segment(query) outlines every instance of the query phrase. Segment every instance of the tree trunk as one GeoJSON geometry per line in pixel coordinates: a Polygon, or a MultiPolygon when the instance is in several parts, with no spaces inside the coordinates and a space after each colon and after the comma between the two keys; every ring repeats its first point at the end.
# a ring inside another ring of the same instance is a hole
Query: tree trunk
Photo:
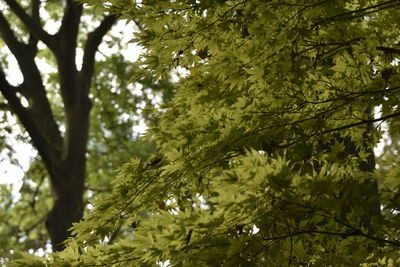
{"type": "Polygon", "coordinates": [[[50,237],[53,248],[53,251],[62,251],[65,247],[63,243],[71,234],[69,230],[73,223],[79,221],[83,215],[83,191],[84,175],[75,175],[71,170],[60,174],[57,179],[64,182],[63,183],[53,187],[53,195],[54,203],[52,209],[47,216],[46,227],[50,237]]]}
{"type": "Polygon", "coordinates": [[[79,104],[75,109],[70,110],[66,110],[67,117],[66,126],[66,132],[64,140],[63,159],[62,164],[55,166],[54,177],[51,177],[52,190],[54,203],[52,209],[48,215],[46,222],[46,226],[52,243],[54,251],[59,251],[65,248],[62,242],[72,235],[69,230],[73,223],[78,221],[82,218],[84,206],[83,200],[85,176],[86,152],[86,147],[89,129],[89,121],[90,103],[87,98],[79,104]]]}

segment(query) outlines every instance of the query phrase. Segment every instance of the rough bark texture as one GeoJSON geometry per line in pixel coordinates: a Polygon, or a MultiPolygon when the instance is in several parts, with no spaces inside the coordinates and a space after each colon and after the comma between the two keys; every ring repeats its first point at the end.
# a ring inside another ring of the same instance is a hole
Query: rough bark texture
{"type": "Polygon", "coordinates": [[[54,35],[50,35],[41,27],[39,10],[40,6],[40,0],[31,0],[31,12],[26,12],[16,0],[5,0],[12,12],[23,22],[30,32],[30,37],[27,44],[19,41],[2,12],[0,12],[0,35],[17,60],[25,81],[17,87],[12,86],[7,82],[5,73],[0,67],[0,91],[7,100],[9,106],[31,137],[32,143],[41,157],[48,172],[52,189],[54,203],[46,221],[46,226],[53,246],[53,250],[58,251],[64,248],[63,242],[70,236],[69,230],[73,223],[81,219],[83,214],[83,199],[85,175],[85,157],[89,128],[89,119],[91,104],[89,97],[89,91],[94,69],[94,57],[103,37],[117,20],[116,16],[107,16],[95,30],[87,35],[84,53],[82,69],[78,70],[75,61],[78,31],[83,10],[82,6],[70,0],[65,0],[65,9],[60,30],[54,35]],[[53,53],[57,61],[60,86],[60,92],[64,105],[66,131],[63,136],[59,130],[59,126],[54,118],[41,75],[35,61],[37,46],[39,40],[46,44],[53,53]],[[21,95],[29,100],[30,105],[26,109],[21,103],[21,95]]]}

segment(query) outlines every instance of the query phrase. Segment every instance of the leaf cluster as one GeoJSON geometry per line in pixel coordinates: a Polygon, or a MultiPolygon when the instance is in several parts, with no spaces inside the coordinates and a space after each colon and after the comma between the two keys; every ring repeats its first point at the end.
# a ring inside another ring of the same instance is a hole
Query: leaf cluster
{"type": "Polygon", "coordinates": [[[74,229],[76,236],[65,251],[54,255],[49,263],[62,266],[108,265],[115,266],[154,266],[167,262],[173,266],[395,266],[399,263],[399,235],[398,172],[395,168],[397,154],[386,153],[380,162],[382,168],[375,171],[373,149],[382,135],[380,125],[386,121],[394,143],[398,132],[399,70],[395,60],[398,54],[399,23],[394,18],[399,16],[398,1],[372,1],[364,0],[342,1],[251,1],[116,1],[100,2],[114,12],[121,12],[138,24],[139,31],[135,40],[146,49],[139,64],[145,73],[160,77],[176,68],[187,69],[187,75],[179,80],[174,98],[163,106],[158,118],[159,122],[148,131],[145,138],[156,142],[159,155],[147,162],[136,158],[121,168],[112,193],[98,201],[94,209],[74,229]],[[116,230],[124,232],[115,242],[108,244],[116,230]]]}

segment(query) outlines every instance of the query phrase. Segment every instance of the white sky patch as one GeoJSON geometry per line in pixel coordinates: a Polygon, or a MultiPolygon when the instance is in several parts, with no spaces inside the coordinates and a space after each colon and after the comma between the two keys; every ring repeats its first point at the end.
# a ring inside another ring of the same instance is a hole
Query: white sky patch
{"type": "Polygon", "coordinates": [[[119,21],[115,27],[115,29],[121,33],[122,35],[122,41],[121,43],[123,47],[127,48],[121,51],[121,52],[125,59],[134,62],[138,60],[140,55],[142,51],[142,48],[135,43],[132,42],[132,39],[136,31],[135,30],[135,26],[133,22],[128,22],[128,24],[126,20],[122,20],[124,21],[119,21]]]}
{"type": "Polygon", "coordinates": [[[139,133],[139,137],[140,136],[147,131],[148,127],[147,126],[143,120],[140,120],[138,124],[134,126],[133,127],[133,131],[139,133]]]}
{"type": "Polygon", "coordinates": [[[4,3],[0,2],[0,11],[4,11],[4,10],[6,7],[4,3]]]}
{"type": "Polygon", "coordinates": [[[157,262],[157,264],[161,267],[167,267],[171,266],[170,261],[171,260],[166,260],[168,261],[161,262],[157,262]]]}
{"type": "Polygon", "coordinates": [[[56,21],[50,18],[50,16],[43,8],[40,10],[40,14],[41,20],[45,22],[43,29],[52,35],[57,33],[61,25],[61,20],[56,21]]]}
{"type": "Polygon", "coordinates": [[[135,32],[135,26],[133,22],[127,22],[127,20],[120,20],[112,29],[114,36],[121,38],[121,43],[110,46],[113,41],[112,37],[108,36],[105,36],[104,40],[99,47],[99,53],[96,54],[96,60],[98,61],[105,60],[106,56],[112,54],[117,53],[121,53],[126,61],[134,62],[138,60],[141,52],[142,52],[142,48],[135,43],[131,42],[135,32]],[[123,47],[123,49],[119,48],[123,47]]]}
{"type": "Polygon", "coordinates": [[[252,234],[257,234],[258,233],[260,229],[255,225],[253,225],[252,232],[252,234]]]}
{"type": "Polygon", "coordinates": [[[135,87],[133,89],[132,91],[131,89],[131,93],[134,95],[139,96],[142,94],[142,91],[141,91],[143,87],[143,85],[139,83],[136,84],[131,86],[135,87]]]}
{"type": "Polygon", "coordinates": [[[79,48],[77,48],[76,53],[76,60],[75,58],[76,65],[79,70],[81,70],[83,62],[83,56],[84,54],[83,49],[79,48]]]}
{"type": "Polygon", "coordinates": [[[182,76],[182,78],[183,78],[189,75],[190,73],[191,72],[187,69],[179,66],[172,72],[171,77],[171,81],[174,82],[178,82],[182,76]]]}
{"type": "Polygon", "coordinates": [[[27,99],[23,96],[21,98],[21,105],[26,108],[30,107],[29,106],[29,103],[27,99]]]}
{"type": "MultiPolygon", "coordinates": [[[[391,141],[388,132],[388,126],[386,122],[382,122],[380,125],[380,130],[384,132],[379,142],[374,149],[374,152],[375,156],[379,156],[382,155],[384,148],[386,145],[390,145],[391,141]]],[[[377,106],[379,107],[375,107],[374,112],[374,118],[380,118],[382,115],[381,110],[382,106],[377,106]]]]}
{"type": "Polygon", "coordinates": [[[6,79],[11,85],[16,86],[22,83],[23,81],[23,76],[21,72],[17,61],[13,55],[11,53],[7,46],[3,46],[0,50],[1,55],[6,55],[6,60],[5,60],[8,64],[8,68],[4,71],[7,72],[7,70],[13,74],[11,75],[7,75],[6,79]]]}
{"type": "MultiPolygon", "coordinates": [[[[13,147],[15,151],[14,157],[18,160],[18,165],[13,164],[8,160],[0,161],[0,184],[13,184],[13,190],[12,192],[15,197],[14,201],[18,201],[20,197],[19,191],[23,183],[24,174],[28,167],[32,159],[36,156],[36,152],[31,145],[18,140],[17,139],[15,134],[8,139],[9,145],[13,147]]],[[[16,123],[14,118],[11,118],[10,124],[17,128],[16,123]]],[[[8,156],[4,155],[4,151],[0,152],[2,160],[8,156]]]]}
{"type": "MultiPolygon", "coordinates": [[[[52,67],[45,58],[40,58],[36,57],[35,59],[35,63],[39,66],[40,66],[41,71],[42,69],[46,70],[46,73],[49,73],[55,71],[55,68],[52,67]]],[[[41,44],[40,41],[39,44],[41,44]]]]}
{"type": "Polygon", "coordinates": [[[50,243],[47,243],[45,247],[46,248],[40,248],[36,251],[32,250],[34,249],[30,249],[27,251],[31,254],[35,254],[33,255],[40,257],[45,257],[49,255],[49,254],[53,252],[52,249],[52,247],[50,243]]]}
{"type": "Polygon", "coordinates": [[[210,208],[209,205],[205,204],[207,203],[203,196],[202,196],[198,194],[196,194],[195,201],[196,203],[193,204],[194,209],[197,206],[204,210],[208,210],[210,208]]]}

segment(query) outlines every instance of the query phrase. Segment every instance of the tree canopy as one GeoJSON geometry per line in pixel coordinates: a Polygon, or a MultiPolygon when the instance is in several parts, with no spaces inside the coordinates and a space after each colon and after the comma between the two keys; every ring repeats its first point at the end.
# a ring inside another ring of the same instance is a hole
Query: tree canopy
{"type": "Polygon", "coordinates": [[[147,160],[134,158],[120,169],[111,194],[98,199],[93,210],[73,227],[74,238],[70,239],[66,249],[45,259],[27,257],[14,263],[23,265],[46,264],[57,266],[155,266],[165,264],[176,266],[393,266],[400,264],[398,147],[399,139],[399,39],[400,2],[362,0],[274,1],[196,1],[190,0],[158,1],[92,0],[93,4],[130,19],[139,26],[135,39],[144,49],[139,65],[143,70],[138,73],[160,77],[177,68],[187,72],[179,81],[172,100],[157,110],[156,122],[143,139],[156,142],[157,152],[147,160]],[[373,149],[384,133],[385,127],[392,144],[375,158],[373,149]]]}

